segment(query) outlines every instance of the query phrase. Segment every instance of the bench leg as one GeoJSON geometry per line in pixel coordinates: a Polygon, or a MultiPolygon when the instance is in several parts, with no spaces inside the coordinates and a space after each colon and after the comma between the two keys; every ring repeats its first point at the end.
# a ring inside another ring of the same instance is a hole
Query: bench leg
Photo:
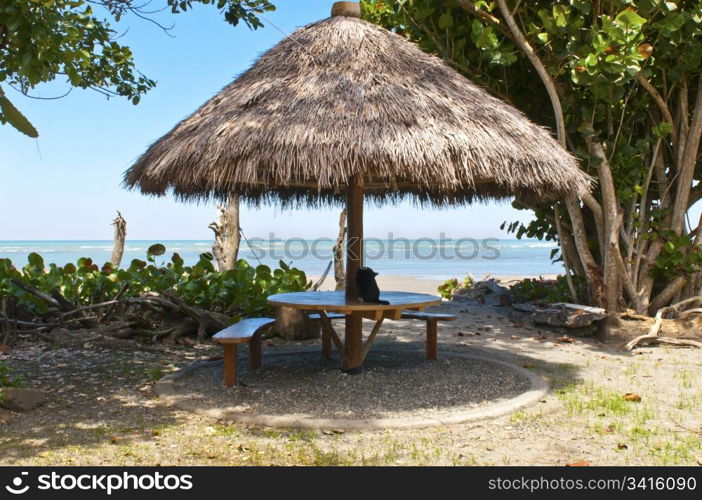
{"type": "Polygon", "coordinates": [[[262,363],[262,337],[260,333],[256,333],[249,341],[249,346],[250,366],[252,370],[256,370],[260,368],[262,363]]]}
{"type": "Polygon", "coordinates": [[[331,336],[326,327],[326,325],[323,325],[322,332],[322,355],[325,360],[330,360],[332,356],[332,351],[331,353],[332,345],[332,341],[331,336]]]}
{"type": "Polygon", "coordinates": [[[224,344],[224,382],[227,387],[235,386],[237,377],[236,370],[236,366],[237,348],[236,344],[224,344]]]}
{"type": "Polygon", "coordinates": [[[432,360],[437,360],[437,319],[427,319],[426,340],[426,355],[427,359],[432,360]]]}

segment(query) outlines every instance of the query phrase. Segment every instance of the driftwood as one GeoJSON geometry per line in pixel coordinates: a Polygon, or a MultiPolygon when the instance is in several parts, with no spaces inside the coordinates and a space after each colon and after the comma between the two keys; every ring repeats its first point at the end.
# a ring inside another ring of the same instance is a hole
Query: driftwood
{"type": "Polygon", "coordinates": [[[326,279],[332,266],[333,262],[334,261],[330,261],[327,266],[323,274],[322,275],[312,287],[312,291],[316,291],[319,289],[326,279]]]}
{"type": "Polygon", "coordinates": [[[112,253],[110,261],[114,267],[119,267],[123,256],[126,236],[126,231],[127,225],[126,221],[118,210],[117,216],[112,223],[114,227],[114,240],[112,253]]]}
{"type": "Polygon", "coordinates": [[[461,288],[455,291],[451,299],[458,302],[475,301],[484,305],[507,306],[511,305],[510,290],[501,285],[491,278],[487,278],[475,283],[468,288],[461,288]]]}
{"type": "MultiPolygon", "coordinates": [[[[203,342],[207,335],[211,335],[225,328],[229,323],[229,319],[226,315],[218,313],[205,311],[188,305],[179,297],[172,293],[166,292],[160,294],[167,297],[172,303],[176,304],[182,313],[184,313],[192,319],[197,322],[197,338],[198,342],[203,342]]],[[[181,336],[186,334],[184,332],[181,336]]]]}
{"type": "Polygon", "coordinates": [[[630,351],[639,345],[645,343],[662,343],[674,345],[702,348],[702,343],[694,340],[682,338],[661,337],[660,334],[663,324],[663,316],[672,312],[678,312],[681,318],[688,317],[694,314],[698,314],[702,313],[702,309],[698,308],[683,311],[679,311],[683,306],[702,301],[702,296],[697,296],[682,301],[667,307],[660,308],[655,315],[654,322],[647,333],[636,338],[626,344],[625,348],[630,351]]]}
{"type": "Polygon", "coordinates": [[[346,231],[346,222],[347,212],[345,207],[340,214],[339,223],[339,233],[333,249],[334,273],[336,284],[335,290],[343,290],[345,286],[345,271],[343,259],[343,250],[346,231]]]}
{"type": "Polygon", "coordinates": [[[233,269],[238,257],[240,242],[239,196],[232,196],[225,207],[218,206],[219,215],[218,220],[209,225],[215,235],[215,240],[212,247],[213,254],[217,263],[219,271],[225,271],[233,269]]]}
{"type": "Polygon", "coordinates": [[[180,338],[195,335],[200,343],[208,336],[224,328],[229,322],[229,317],[223,314],[206,311],[188,305],[180,297],[168,292],[157,293],[150,292],[138,297],[122,298],[128,287],[123,285],[113,300],[77,307],[55,290],[49,295],[26,283],[13,280],[18,286],[50,305],[48,312],[40,319],[29,321],[9,317],[6,305],[0,313],[0,325],[7,338],[10,333],[37,333],[46,338],[46,333],[56,328],[77,325],[81,327],[94,329],[103,334],[119,338],[128,338],[138,334],[157,340],[166,337],[173,343],[180,338]],[[119,321],[110,321],[114,309],[119,309],[119,321]],[[154,330],[154,324],[160,324],[158,328],[154,330]],[[92,312],[97,315],[87,315],[92,312]]]}
{"type": "Polygon", "coordinates": [[[545,308],[540,307],[532,304],[515,304],[512,306],[515,310],[529,314],[529,319],[535,324],[541,324],[558,327],[563,327],[573,329],[583,328],[608,318],[605,309],[576,304],[566,303],[554,303],[545,308]]]}
{"type": "Polygon", "coordinates": [[[57,300],[49,295],[26,283],[22,281],[14,279],[11,279],[12,283],[45,302],[54,307],[61,310],[61,306],[57,300]]]}

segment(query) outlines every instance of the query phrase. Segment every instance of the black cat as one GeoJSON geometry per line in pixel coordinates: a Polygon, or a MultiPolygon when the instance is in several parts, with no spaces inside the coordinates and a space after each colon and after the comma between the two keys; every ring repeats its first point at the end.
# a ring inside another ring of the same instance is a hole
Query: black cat
{"type": "Polygon", "coordinates": [[[380,291],[375,279],[378,274],[368,267],[358,269],[356,275],[356,284],[359,296],[365,303],[375,303],[388,305],[389,301],[379,300],[380,291]]]}

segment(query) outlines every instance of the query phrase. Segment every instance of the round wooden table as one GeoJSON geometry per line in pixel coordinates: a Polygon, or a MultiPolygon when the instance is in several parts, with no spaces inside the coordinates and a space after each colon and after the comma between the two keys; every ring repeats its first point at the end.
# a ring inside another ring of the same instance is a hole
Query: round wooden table
{"type": "Polygon", "coordinates": [[[370,303],[346,300],[344,291],[330,291],[328,292],[297,292],[272,295],[267,300],[273,307],[287,307],[319,313],[322,321],[322,334],[323,354],[328,360],[331,356],[331,343],[333,342],[342,357],[342,370],[351,373],[361,373],[363,362],[381,326],[384,319],[400,319],[403,310],[421,311],[428,306],[441,304],[440,297],[424,294],[394,291],[381,292],[380,299],[389,302],[389,304],[370,303]],[[347,328],[343,344],[333,328],[327,313],[340,313],[346,316],[345,321],[360,325],[363,318],[375,320],[375,324],[365,343],[363,341],[361,328],[347,328]]]}

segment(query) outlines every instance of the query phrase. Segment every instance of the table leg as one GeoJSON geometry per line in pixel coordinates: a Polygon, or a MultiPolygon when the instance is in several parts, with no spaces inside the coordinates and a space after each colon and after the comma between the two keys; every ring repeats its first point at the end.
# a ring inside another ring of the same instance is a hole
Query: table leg
{"type": "Polygon", "coordinates": [[[346,316],[345,325],[344,360],[341,367],[342,371],[351,374],[358,374],[362,372],[363,357],[362,326],[362,315],[358,312],[352,312],[346,316]]]}
{"type": "Polygon", "coordinates": [[[383,322],[382,316],[381,319],[377,321],[367,339],[363,348],[362,355],[362,362],[364,362],[367,355],[372,345],[375,338],[381,327],[383,322]]]}

